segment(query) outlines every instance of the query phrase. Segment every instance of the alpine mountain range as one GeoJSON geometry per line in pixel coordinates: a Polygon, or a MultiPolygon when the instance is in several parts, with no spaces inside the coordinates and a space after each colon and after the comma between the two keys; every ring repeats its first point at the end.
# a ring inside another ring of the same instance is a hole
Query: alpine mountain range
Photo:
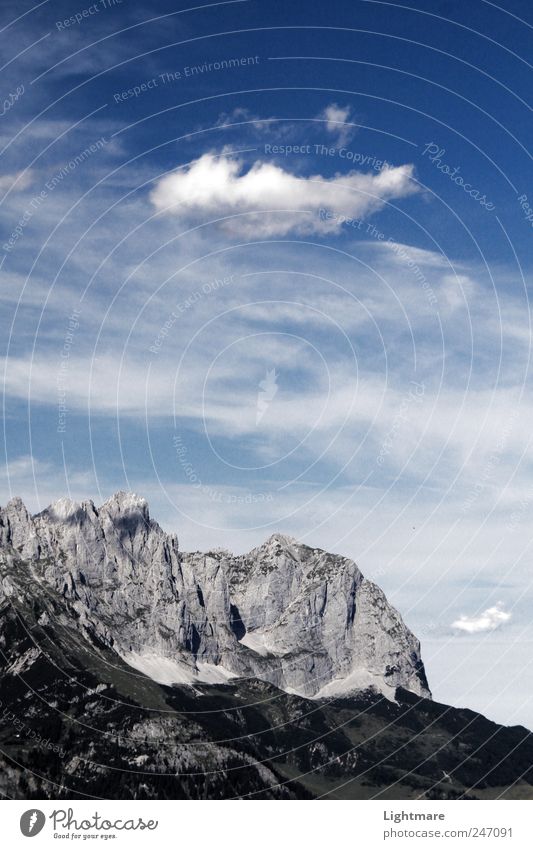
{"type": "Polygon", "coordinates": [[[0,681],[3,794],[13,798],[318,798],[533,798],[533,742],[527,728],[500,726],[469,710],[433,703],[418,642],[379,587],[364,577],[354,562],[277,533],[247,554],[236,556],[226,551],[182,552],[176,535],[167,533],[151,518],[146,500],[132,493],[118,492],[102,505],[61,499],[33,517],[17,497],[0,510],[0,681]]]}

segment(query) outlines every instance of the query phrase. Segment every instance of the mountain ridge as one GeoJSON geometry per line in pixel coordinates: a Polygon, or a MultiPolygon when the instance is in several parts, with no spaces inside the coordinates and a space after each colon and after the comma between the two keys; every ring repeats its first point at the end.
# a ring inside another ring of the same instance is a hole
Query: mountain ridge
{"type": "MultiPolygon", "coordinates": [[[[380,611],[368,609],[370,631],[361,628],[355,635],[376,638],[375,625],[394,625],[405,638],[404,625],[379,590],[364,579],[354,562],[289,540],[290,558],[283,554],[283,541],[277,534],[249,553],[233,559],[229,582],[225,553],[180,553],[175,535],[168,535],[151,519],[144,499],[119,497],[98,510],[91,502],[59,502],[31,518],[19,499],[0,512],[0,792],[11,798],[216,799],[224,798],[299,799],[430,799],[533,798],[533,734],[520,726],[505,728],[469,710],[442,705],[397,685],[392,700],[365,679],[347,680],[338,690],[330,667],[328,684],[304,697],[257,675],[257,671],[272,675],[272,657],[305,665],[301,652],[291,654],[294,620],[283,621],[292,587],[294,607],[309,617],[315,603],[319,624],[336,588],[343,598],[344,615],[350,610],[345,584],[354,589],[360,613],[370,597],[380,611]],[[185,589],[205,612],[208,625],[218,612],[221,637],[201,636],[213,659],[226,660],[223,634],[242,657],[256,659],[250,675],[232,673],[222,681],[213,679],[213,667],[221,674],[222,662],[209,667],[204,681],[196,674],[209,655],[199,643],[194,651],[175,640],[165,660],[180,656],[193,679],[160,683],[122,658],[123,641],[164,628],[165,602],[172,599],[181,573],[181,638],[188,639],[185,589]],[[268,616],[268,590],[278,590],[270,602],[283,608],[270,633],[249,627],[251,612],[268,616]],[[231,600],[241,601],[244,617],[231,617],[231,600]],[[197,592],[199,576],[207,579],[202,607],[197,592]],[[122,598],[119,578],[128,580],[128,593],[122,598]],[[254,580],[263,580],[263,591],[254,594],[254,580]],[[251,604],[246,605],[246,592],[252,592],[251,604]]],[[[304,636],[312,650],[343,651],[339,641],[313,644],[313,629],[304,636]]]]}
{"type": "Polygon", "coordinates": [[[97,508],[91,500],[77,502],[63,497],[32,517],[20,499],[12,499],[0,512],[0,545],[11,548],[23,559],[32,562],[40,581],[74,602],[85,625],[110,645],[128,664],[166,684],[200,681],[219,682],[236,677],[258,678],[290,692],[311,698],[370,687],[393,700],[397,686],[430,698],[418,641],[378,587],[364,577],[353,560],[302,544],[285,534],[276,533],[243,556],[219,551],[181,552],[176,534],[167,534],[150,515],[148,501],[134,493],[118,491],[97,508]]]}

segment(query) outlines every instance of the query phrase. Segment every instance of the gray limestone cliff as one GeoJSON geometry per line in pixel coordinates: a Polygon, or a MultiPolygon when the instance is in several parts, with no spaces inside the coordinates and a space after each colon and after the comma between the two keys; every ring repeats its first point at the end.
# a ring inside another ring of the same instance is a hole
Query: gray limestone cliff
{"type": "MultiPolygon", "coordinates": [[[[79,617],[77,625],[86,635],[94,634],[135,669],[162,683],[223,682],[233,677],[262,679],[284,690],[315,699],[373,688],[392,699],[398,686],[421,696],[430,697],[418,641],[376,585],[364,578],[354,561],[303,544],[276,533],[259,547],[240,557],[225,552],[181,553],[176,535],[166,533],[150,518],[147,501],[131,493],[118,492],[98,509],[91,501],[77,503],[64,498],[32,517],[18,498],[0,510],[0,559],[13,565],[18,558],[31,566],[35,594],[52,589],[65,597],[79,617]]],[[[8,596],[15,591],[7,570],[1,592],[8,596]]]]}

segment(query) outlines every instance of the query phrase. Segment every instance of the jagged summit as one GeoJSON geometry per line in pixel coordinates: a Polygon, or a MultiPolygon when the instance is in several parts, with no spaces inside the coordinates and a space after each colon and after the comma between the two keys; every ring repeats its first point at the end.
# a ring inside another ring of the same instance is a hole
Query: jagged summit
{"type": "Polygon", "coordinates": [[[148,503],[145,498],[131,491],[127,491],[119,490],[113,494],[110,498],[105,501],[101,509],[107,509],[111,511],[123,512],[135,510],[148,513],[148,503]]]}
{"type": "Polygon", "coordinates": [[[13,496],[7,503],[6,507],[14,509],[18,509],[23,508],[26,512],[26,508],[22,499],[20,496],[13,496]]]}
{"type": "MultiPolygon", "coordinates": [[[[418,642],[379,588],[365,579],[352,560],[304,545],[288,535],[274,533],[259,547],[240,557],[220,549],[215,556],[179,551],[177,536],[165,533],[150,517],[146,499],[129,492],[117,492],[98,509],[92,502],[61,499],[35,516],[30,516],[19,499],[0,509],[0,546],[4,563],[8,554],[30,564],[34,593],[55,591],[75,608],[78,628],[97,637],[134,668],[162,683],[223,682],[238,677],[261,679],[287,691],[318,698],[371,688],[393,699],[397,686],[430,697],[418,642]]],[[[12,570],[3,592],[15,593],[12,570]]]]}
{"type": "Polygon", "coordinates": [[[285,551],[301,547],[303,547],[303,544],[293,537],[288,535],[276,532],[267,538],[264,542],[252,549],[249,553],[250,555],[256,552],[269,552],[274,553],[277,551],[285,550],[285,551]]]}
{"type": "Polygon", "coordinates": [[[299,541],[295,537],[288,535],[276,532],[269,537],[263,544],[263,546],[274,544],[279,544],[283,546],[294,545],[300,545],[299,541]]]}
{"type": "Polygon", "coordinates": [[[94,509],[94,505],[92,501],[83,502],[78,502],[66,497],[62,497],[51,504],[36,516],[45,516],[58,521],[69,519],[85,509],[89,506],[94,509]]]}
{"type": "MultiPolygon", "coordinates": [[[[65,496],[61,497],[33,516],[41,516],[45,514],[68,515],[80,510],[92,510],[97,512],[104,509],[108,511],[124,512],[130,510],[139,510],[143,512],[148,512],[148,503],[145,498],[132,491],[119,490],[112,494],[98,509],[90,498],[80,502],[65,496]]],[[[13,496],[7,503],[4,510],[12,510],[28,512],[23,501],[20,496],[13,496]]]]}

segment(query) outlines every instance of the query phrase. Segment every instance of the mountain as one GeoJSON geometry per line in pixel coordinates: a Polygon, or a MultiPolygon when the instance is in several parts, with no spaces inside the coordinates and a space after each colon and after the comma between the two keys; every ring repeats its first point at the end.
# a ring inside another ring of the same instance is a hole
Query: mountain
{"type": "Polygon", "coordinates": [[[133,494],[118,493],[97,510],[92,502],[61,500],[32,518],[18,498],[0,512],[0,792],[15,798],[314,798],[325,794],[334,798],[481,798],[497,796],[533,798],[533,744],[526,728],[503,728],[472,712],[434,703],[430,698],[418,643],[381,591],[348,559],[305,546],[280,534],[239,558],[224,552],[181,553],[176,536],[167,534],[150,518],[147,503],[133,494]]]}
{"type": "Polygon", "coordinates": [[[222,683],[234,677],[260,678],[288,692],[315,698],[372,687],[393,699],[397,686],[429,697],[419,644],[377,586],[364,578],[353,561],[300,544],[278,533],[244,556],[236,557],[224,552],[180,553],[176,536],[165,533],[150,517],[146,501],[131,493],[119,492],[98,509],[90,500],[79,504],[63,498],[36,516],[30,516],[20,499],[13,499],[0,514],[0,546],[32,564],[37,585],[55,590],[72,603],[84,629],[97,636],[130,665],[161,683],[222,683]]]}

